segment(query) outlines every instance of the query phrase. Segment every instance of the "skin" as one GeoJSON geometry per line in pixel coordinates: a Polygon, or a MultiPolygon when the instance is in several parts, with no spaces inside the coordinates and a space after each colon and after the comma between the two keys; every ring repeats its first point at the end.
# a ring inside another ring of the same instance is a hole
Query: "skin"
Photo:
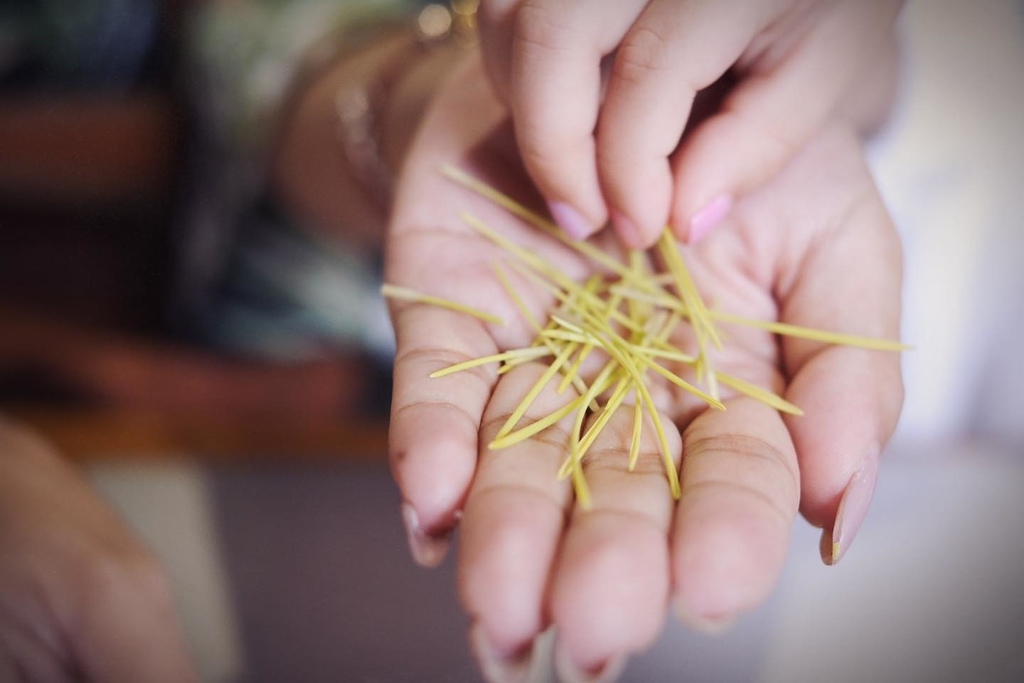
{"type": "Polygon", "coordinates": [[[610,2],[547,0],[482,0],[479,17],[488,72],[512,114],[526,169],[548,202],[569,207],[577,222],[591,234],[611,219],[621,240],[630,247],[649,247],[668,223],[682,240],[690,237],[694,216],[720,198],[738,199],[772,179],[830,120],[844,120],[861,133],[870,129],[887,109],[895,78],[895,44],[893,24],[902,4],[901,0],[721,0],[629,0],[610,2]],[[725,98],[706,119],[695,121],[695,99],[718,88],[725,98]]]}
{"type": "Polygon", "coordinates": [[[0,563],[0,681],[100,681],[112,683],[145,681],[176,683],[199,681],[183,642],[168,581],[158,562],[67,462],[58,457],[46,443],[0,418],[0,563]]]}
{"type": "MultiPolygon", "coordinates": [[[[799,512],[829,534],[843,490],[868,459],[875,459],[893,431],[903,399],[899,355],[783,339],[747,328],[729,327],[727,347],[716,358],[719,368],[776,391],[806,411],[792,420],[761,404],[723,391],[727,411],[708,410],[653,377],[649,381],[668,429],[672,453],[681,470],[683,497],[673,502],[654,441],[648,428],[637,473],[624,471],[631,419],[615,419],[603,433],[585,467],[594,498],[589,510],[575,506],[570,485],[554,476],[565,451],[564,433],[553,429],[508,450],[489,452],[485,446],[544,366],[533,364],[497,378],[493,366],[436,379],[428,374],[459,361],[529,344],[532,334],[491,272],[491,263],[503,255],[462,223],[458,213],[469,209],[495,229],[548,258],[577,280],[585,278],[592,267],[564,247],[440,176],[438,166],[453,163],[509,194],[542,206],[518,157],[507,112],[487,82],[482,62],[472,54],[439,91],[408,154],[398,192],[387,243],[387,280],[487,310],[513,322],[500,327],[432,306],[391,302],[397,345],[390,447],[393,472],[402,492],[414,555],[426,565],[441,561],[451,531],[460,524],[459,587],[484,670],[491,679],[507,678],[527,658],[534,638],[552,624],[558,628],[558,660],[569,675],[613,673],[623,658],[652,644],[669,609],[694,626],[712,630],[759,605],[773,588],[786,555],[792,521],[799,512]]],[[[819,129],[768,184],[738,200],[724,226],[685,254],[704,297],[718,309],[750,317],[886,338],[899,337],[901,246],[866,168],[855,130],[836,122],[819,129]]],[[[524,284],[521,293],[538,316],[551,307],[550,298],[524,284]]],[[[542,394],[532,415],[536,418],[570,399],[550,391],[542,394]]],[[[613,250],[615,241],[603,234],[604,246],[613,250]]]]}

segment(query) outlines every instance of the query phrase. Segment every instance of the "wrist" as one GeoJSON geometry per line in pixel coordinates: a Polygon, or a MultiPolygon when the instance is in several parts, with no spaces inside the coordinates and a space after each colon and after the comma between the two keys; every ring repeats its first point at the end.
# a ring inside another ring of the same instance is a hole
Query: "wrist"
{"type": "Polygon", "coordinates": [[[428,108],[443,83],[466,56],[468,51],[462,46],[448,45],[436,49],[405,72],[394,88],[393,95],[381,115],[382,119],[381,135],[382,153],[393,179],[398,176],[414,138],[424,118],[428,108]]]}
{"type": "Polygon", "coordinates": [[[345,46],[345,51],[317,48],[312,52],[313,66],[298,81],[292,103],[283,119],[272,170],[272,186],[286,207],[319,231],[335,232],[341,227],[347,239],[359,237],[377,242],[390,204],[392,183],[427,104],[441,79],[471,34],[472,7],[463,2],[452,4],[468,15],[431,5],[433,14],[423,11],[415,24],[393,22],[356,32],[357,45],[341,36],[334,41],[345,46]],[[438,24],[436,12],[444,12],[450,20],[438,24]]]}

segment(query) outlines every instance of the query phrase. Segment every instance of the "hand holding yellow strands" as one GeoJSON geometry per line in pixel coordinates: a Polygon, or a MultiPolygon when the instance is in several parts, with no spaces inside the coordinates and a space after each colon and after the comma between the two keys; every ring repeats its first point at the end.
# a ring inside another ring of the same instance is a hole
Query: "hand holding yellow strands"
{"type": "MultiPolygon", "coordinates": [[[[437,98],[412,149],[400,187],[386,255],[388,282],[495,314],[503,326],[438,306],[392,301],[397,341],[390,451],[415,555],[425,564],[441,561],[449,531],[461,520],[459,587],[483,658],[511,666],[543,629],[555,623],[564,659],[589,670],[646,647],[657,635],[669,605],[693,623],[711,624],[758,606],[774,585],[787,549],[790,525],[798,510],[822,528],[826,559],[845,551],[867,498],[877,459],[895,424],[902,398],[898,354],[775,334],[725,316],[884,339],[899,336],[900,247],[852,136],[836,128],[819,135],[772,184],[738,203],[728,224],[684,256],[718,333],[721,349],[709,335],[703,345],[717,378],[723,411],[650,369],[644,383],[664,427],[663,440],[646,414],[637,440],[635,398],[626,394],[569,478],[561,478],[568,449],[600,415],[589,416],[582,434],[575,430],[578,405],[589,404],[585,389],[556,376],[542,385],[519,424],[525,426],[555,415],[553,424],[499,451],[488,448],[558,354],[510,359],[502,373],[497,362],[431,379],[430,375],[458,363],[532,346],[540,331],[552,339],[587,332],[570,307],[550,328],[548,314],[562,305],[553,291],[537,285],[509,253],[463,220],[466,213],[581,285],[613,271],[437,173],[440,166],[454,165],[519,199],[531,198],[499,105],[493,99],[476,64],[468,64],[437,98]],[[740,391],[748,385],[768,390],[805,412],[792,417],[740,391]],[[679,472],[681,497],[673,499],[663,449],[679,472]],[[591,505],[574,505],[574,476],[584,479],[591,505]]],[[[689,382],[698,378],[686,361],[703,347],[689,324],[676,325],[665,345],[659,343],[655,321],[645,340],[622,331],[623,340],[689,382]]],[[[608,355],[593,350],[579,366],[568,356],[562,363],[591,387],[605,367],[608,355]]],[[[630,262],[602,237],[593,244],[617,264],[630,262]]],[[[614,397],[623,375],[611,374],[599,405],[614,397]]],[[[643,286],[621,278],[622,297],[643,286]]]]}

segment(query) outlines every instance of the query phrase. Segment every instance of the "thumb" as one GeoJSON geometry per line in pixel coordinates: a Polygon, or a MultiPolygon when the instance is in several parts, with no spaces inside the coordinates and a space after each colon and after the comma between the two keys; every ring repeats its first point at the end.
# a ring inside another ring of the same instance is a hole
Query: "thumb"
{"type": "Polygon", "coordinates": [[[694,128],[672,158],[674,190],[669,223],[679,238],[693,243],[709,232],[729,213],[732,203],[773,178],[834,115],[848,116],[851,96],[859,95],[861,90],[874,91],[865,81],[879,78],[878,67],[890,70],[890,62],[874,58],[891,45],[892,12],[863,12],[857,3],[838,3],[823,11],[813,28],[797,40],[787,54],[779,55],[767,51],[738,74],[738,82],[717,111],[694,128]],[[848,92],[856,87],[859,93],[848,92]]]}
{"type": "Polygon", "coordinates": [[[833,108],[839,94],[813,86],[821,77],[815,73],[814,80],[807,80],[801,64],[785,72],[763,77],[746,77],[724,102],[722,109],[696,127],[673,157],[674,193],[670,217],[672,229],[682,241],[696,242],[720,223],[731,209],[732,203],[770,180],[786,165],[822,125],[833,108]]]}

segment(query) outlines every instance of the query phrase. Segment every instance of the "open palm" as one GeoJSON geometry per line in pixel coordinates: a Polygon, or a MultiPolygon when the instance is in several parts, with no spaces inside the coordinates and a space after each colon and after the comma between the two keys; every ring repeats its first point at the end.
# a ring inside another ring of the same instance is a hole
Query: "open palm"
{"type": "MultiPolygon", "coordinates": [[[[592,498],[589,507],[576,503],[571,481],[558,478],[573,418],[503,451],[486,447],[551,360],[527,363],[499,377],[493,364],[431,380],[430,374],[454,363],[529,345],[535,334],[495,275],[493,264],[510,258],[467,225],[460,214],[468,210],[502,234],[547,259],[574,280],[583,281],[596,267],[573,250],[440,175],[439,167],[453,163],[520,200],[533,196],[515,151],[507,121],[475,60],[469,60],[439,93],[407,160],[388,237],[387,280],[494,313],[508,322],[501,326],[438,307],[394,301],[392,308],[397,344],[390,450],[415,556],[425,565],[441,561],[452,528],[460,525],[460,593],[473,624],[474,643],[494,678],[523,662],[536,635],[555,624],[560,658],[566,671],[611,672],[624,656],[654,642],[669,608],[696,627],[715,628],[761,603],[773,588],[786,554],[791,525],[798,511],[824,530],[822,552],[828,562],[845,552],[870,499],[879,454],[895,426],[902,400],[899,355],[777,336],[752,327],[722,325],[724,348],[715,354],[715,367],[779,394],[805,411],[791,417],[723,386],[724,411],[714,409],[650,373],[649,388],[664,422],[670,454],[680,469],[681,497],[673,499],[658,440],[651,429],[644,430],[637,469],[626,472],[633,425],[631,409],[615,414],[582,463],[592,498]]],[[[707,305],[727,314],[876,337],[899,336],[900,246],[852,134],[831,128],[818,135],[774,181],[736,205],[728,224],[685,254],[707,305]]],[[[531,407],[526,420],[537,419],[573,400],[573,390],[557,393],[555,380],[531,407]]],[[[517,286],[527,307],[539,318],[553,306],[551,294],[540,287],[517,286]]],[[[680,348],[690,343],[681,326],[680,348]]]]}

